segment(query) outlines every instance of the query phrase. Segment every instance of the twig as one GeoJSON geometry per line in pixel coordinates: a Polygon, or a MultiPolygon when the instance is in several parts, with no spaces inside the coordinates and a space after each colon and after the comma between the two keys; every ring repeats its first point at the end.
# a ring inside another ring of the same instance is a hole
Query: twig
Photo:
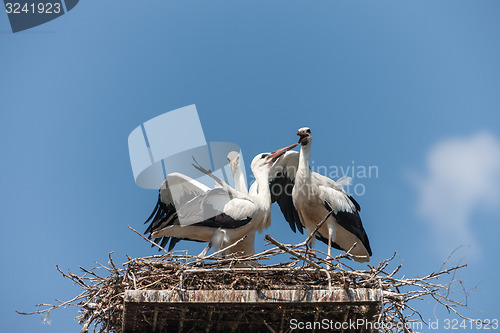
{"type": "Polygon", "coordinates": [[[303,245],[307,245],[314,236],[316,233],[326,221],[333,213],[333,210],[331,210],[315,228],[308,236],[305,241],[299,244],[300,245],[305,244],[303,245]]]}
{"type": "Polygon", "coordinates": [[[168,254],[169,252],[167,251],[161,246],[145,237],[140,233],[136,230],[134,229],[129,225],[128,224],[128,228],[133,231],[137,234],[142,238],[153,245],[157,247],[163,251],[168,254]]]}
{"type": "MultiPolygon", "coordinates": [[[[217,255],[239,244],[244,238],[202,259],[182,252],[167,252],[161,247],[165,254],[132,259],[128,257],[126,262],[117,268],[110,254],[107,266],[97,263],[97,267],[90,269],[81,268],[83,275],[79,276],[70,272],[64,272],[56,267],[63,277],[69,279],[84,290],[71,300],[61,302],[56,300],[59,304],[38,304],[34,312],[17,312],[24,315],[43,314],[62,307],[75,306],[80,308],[79,322],[82,326],[82,332],[87,332],[93,327],[94,332],[114,331],[120,333],[123,313],[123,296],[127,290],[162,289],[166,290],[201,289],[225,290],[230,289],[278,289],[286,285],[294,285],[298,288],[318,288],[329,290],[336,288],[353,289],[360,288],[377,289],[382,291],[381,309],[377,320],[402,328],[396,331],[412,332],[403,324],[424,319],[412,303],[418,299],[429,299],[458,317],[468,319],[459,309],[466,308],[466,304],[452,297],[459,292],[469,292],[456,277],[455,272],[468,266],[463,264],[433,272],[422,277],[410,278],[396,276],[402,269],[402,265],[397,265],[393,270],[388,268],[396,255],[364,270],[355,270],[339,260],[351,257],[351,249],[330,259],[318,258],[308,258],[297,249],[308,241],[293,245],[280,243],[267,234],[265,239],[274,246],[262,252],[243,257],[231,256],[220,259],[217,255]],[[278,264],[252,266],[257,263],[276,256],[291,258],[278,264]],[[251,267],[241,267],[243,263],[251,267]],[[303,267],[296,264],[303,262],[303,267]],[[446,276],[448,283],[443,283],[446,276]],[[339,262],[332,266],[333,261],[339,262]]],[[[317,249],[316,253],[325,254],[317,249]]],[[[153,243],[141,235],[144,240],[153,243]]],[[[381,329],[382,332],[394,332],[381,329]]],[[[140,235],[136,230],[129,228],[140,235]]]]}
{"type": "Polygon", "coordinates": [[[273,244],[282,250],[288,253],[297,258],[306,262],[312,266],[318,269],[322,269],[324,268],[320,266],[311,260],[305,257],[294,251],[289,249],[285,246],[277,241],[267,234],[266,233],[265,238],[265,239],[273,244]]]}
{"type": "Polygon", "coordinates": [[[206,259],[210,259],[221,253],[223,253],[228,250],[234,247],[240,243],[247,238],[247,235],[246,235],[235,242],[225,248],[222,249],[215,252],[210,255],[203,258],[200,258],[200,260],[206,259]]]}

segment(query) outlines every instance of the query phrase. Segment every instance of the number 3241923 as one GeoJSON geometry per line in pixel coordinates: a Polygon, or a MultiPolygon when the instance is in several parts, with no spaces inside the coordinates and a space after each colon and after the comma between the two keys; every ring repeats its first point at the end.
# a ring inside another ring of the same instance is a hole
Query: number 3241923
{"type": "Polygon", "coordinates": [[[492,320],[488,319],[480,320],[468,320],[448,319],[444,319],[444,329],[449,330],[449,329],[453,330],[466,329],[489,330],[494,330],[498,329],[499,325],[498,319],[494,319],[492,320]]]}
{"type": "Polygon", "coordinates": [[[26,2],[23,6],[21,3],[10,3],[5,3],[6,9],[7,14],[26,14],[30,13],[35,14],[59,14],[61,11],[61,3],[49,3],[51,2],[43,3],[34,4],[36,3],[27,4],[26,2]]]}

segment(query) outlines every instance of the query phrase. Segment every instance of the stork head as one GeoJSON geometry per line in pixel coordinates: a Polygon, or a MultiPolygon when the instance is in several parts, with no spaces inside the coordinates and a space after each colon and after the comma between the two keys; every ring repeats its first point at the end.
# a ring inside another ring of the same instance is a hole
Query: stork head
{"type": "Polygon", "coordinates": [[[232,171],[232,176],[234,179],[236,169],[240,166],[240,157],[239,153],[235,151],[228,152],[227,159],[232,171]]]}
{"type": "Polygon", "coordinates": [[[298,145],[294,144],[277,150],[270,153],[261,153],[254,157],[251,164],[252,171],[262,168],[268,169],[275,163],[277,159],[288,151],[292,149],[298,145]]]}
{"type": "Polygon", "coordinates": [[[298,130],[297,134],[299,137],[298,145],[299,144],[303,145],[301,146],[305,146],[307,145],[311,142],[312,138],[312,134],[310,128],[306,127],[303,127],[298,130]]]}
{"type": "Polygon", "coordinates": [[[273,156],[272,154],[268,153],[262,153],[255,156],[251,164],[252,171],[255,168],[263,168],[264,166],[268,168],[272,166],[273,156]]]}
{"type": "Polygon", "coordinates": [[[257,155],[256,155],[252,161],[251,166],[252,171],[255,176],[255,170],[262,169],[267,169],[270,164],[272,157],[272,155],[268,153],[262,153],[257,155]]]}

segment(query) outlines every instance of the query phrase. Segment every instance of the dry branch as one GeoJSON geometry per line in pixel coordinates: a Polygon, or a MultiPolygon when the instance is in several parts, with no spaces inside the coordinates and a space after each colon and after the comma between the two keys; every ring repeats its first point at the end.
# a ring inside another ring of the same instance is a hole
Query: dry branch
{"type": "MultiPolygon", "coordinates": [[[[456,290],[451,290],[452,285],[458,281],[452,273],[467,266],[461,265],[442,269],[419,278],[411,278],[397,277],[403,265],[387,270],[397,254],[379,263],[376,267],[369,266],[364,270],[354,270],[341,261],[351,256],[347,253],[331,258],[320,258],[320,251],[315,251],[315,255],[308,258],[300,253],[306,242],[295,245],[282,244],[266,234],[265,239],[275,246],[260,253],[244,257],[230,257],[220,258],[213,255],[203,258],[178,252],[173,252],[141,258],[130,259],[119,267],[115,265],[110,253],[108,266],[97,263],[97,267],[90,269],[80,268],[83,274],[79,276],[70,272],[65,273],[57,267],[63,277],[71,280],[84,290],[79,295],[70,300],[55,305],[39,304],[34,312],[17,312],[24,315],[47,313],[55,309],[72,305],[79,307],[79,322],[82,326],[82,333],[92,329],[96,332],[121,332],[123,309],[123,298],[126,290],[239,290],[252,289],[265,290],[301,287],[309,287],[329,289],[333,287],[348,288],[368,288],[381,290],[383,295],[381,311],[377,315],[377,321],[391,324],[393,328],[385,332],[412,332],[400,325],[413,321],[417,318],[425,323],[422,317],[413,304],[414,300],[428,298],[460,317],[465,318],[459,311],[467,306],[451,297],[456,290]],[[271,265],[260,264],[256,267],[243,264],[251,262],[261,262],[273,257],[287,258],[280,263],[271,265]],[[446,275],[451,279],[447,284],[438,283],[438,279],[446,275]]],[[[458,291],[464,291],[463,287],[458,291]]]]}

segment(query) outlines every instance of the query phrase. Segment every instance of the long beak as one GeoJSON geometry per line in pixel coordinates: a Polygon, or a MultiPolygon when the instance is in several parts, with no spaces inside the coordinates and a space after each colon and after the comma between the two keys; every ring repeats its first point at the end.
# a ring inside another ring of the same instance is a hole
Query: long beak
{"type": "Polygon", "coordinates": [[[277,150],[276,150],[270,153],[270,154],[272,157],[271,161],[269,162],[269,166],[270,166],[275,163],[277,159],[288,151],[292,150],[294,148],[299,144],[297,143],[285,147],[277,150]]]}
{"type": "Polygon", "coordinates": [[[297,134],[295,135],[299,136],[299,140],[297,144],[301,144],[303,140],[307,138],[307,135],[304,134],[304,132],[297,132],[297,134]]]}
{"type": "Polygon", "coordinates": [[[231,162],[230,165],[232,172],[232,176],[234,180],[235,172],[235,162],[231,162]]]}

